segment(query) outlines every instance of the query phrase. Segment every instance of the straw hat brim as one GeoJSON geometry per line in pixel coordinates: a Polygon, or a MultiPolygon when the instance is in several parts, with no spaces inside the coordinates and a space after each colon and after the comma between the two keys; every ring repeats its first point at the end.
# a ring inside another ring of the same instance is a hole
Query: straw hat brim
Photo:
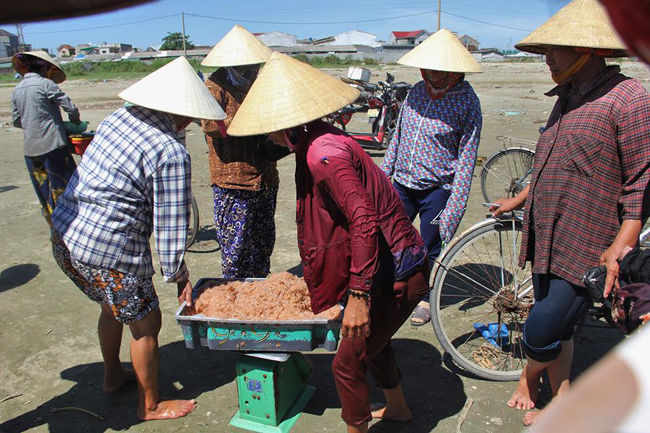
{"type": "Polygon", "coordinates": [[[153,1],[151,0],[69,0],[63,1],[41,0],[30,0],[27,4],[18,1],[4,2],[2,13],[2,19],[4,23],[22,23],[57,19],[81,16],[98,13],[111,11],[153,1]]]}
{"type": "Polygon", "coordinates": [[[605,57],[624,57],[629,55],[626,50],[624,45],[616,33],[604,9],[597,0],[574,0],[559,11],[543,24],[515,46],[519,50],[539,54],[546,54],[546,46],[590,48],[604,50],[612,50],[612,54],[605,57]]]}
{"type": "Polygon", "coordinates": [[[265,63],[270,57],[273,51],[269,48],[256,37],[240,25],[235,25],[213,48],[201,63],[202,66],[216,67],[237,66],[265,63]]]}
{"type": "Polygon", "coordinates": [[[122,99],[134,104],[155,110],[196,119],[219,120],[225,119],[226,115],[185,57],[180,57],[155,71],[121,92],[117,95],[122,99]]]}
{"type": "Polygon", "coordinates": [[[357,90],[339,80],[300,61],[275,51],[260,73],[233,119],[228,129],[228,134],[234,136],[247,136],[274,132],[305,124],[332,113],[356,100],[359,95],[357,90]]]}
{"type": "Polygon", "coordinates": [[[473,73],[482,72],[479,64],[465,46],[447,29],[442,29],[432,35],[419,45],[399,59],[397,63],[404,65],[423,69],[452,72],[465,73],[473,73]]]}
{"type": "Polygon", "coordinates": [[[38,58],[47,62],[55,67],[56,69],[52,77],[51,78],[55,83],[59,84],[65,81],[67,77],[63,70],[46,52],[42,51],[32,51],[15,54],[12,58],[12,66],[19,74],[24,76],[28,71],[26,66],[20,56],[28,55],[29,56],[38,58]]]}

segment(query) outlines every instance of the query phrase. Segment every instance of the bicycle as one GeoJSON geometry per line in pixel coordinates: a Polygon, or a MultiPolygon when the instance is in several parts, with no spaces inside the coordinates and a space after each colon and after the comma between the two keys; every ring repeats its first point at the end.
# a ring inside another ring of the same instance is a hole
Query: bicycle
{"type": "MultiPolygon", "coordinates": [[[[523,326],[534,303],[531,268],[529,262],[522,270],[517,266],[523,226],[523,212],[517,211],[500,217],[491,217],[474,225],[452,240],[435,262],[431,277],[432,285],[430,304],[434,332],[443,348],[460,367],[478,377],[495,381],[518,381],[525,362],[525,356],[522,343],[523,326]]],[[[591,309],[589,314],[597,320],[604,319],[612,326],[607,307],[600,305],[591,309]]],[[[641,247],[650,247],[650,222],[647,222],[640,236],[641,247]]]]}
{"type": "Polygon", "coordinates": [[[535,141],[505,136],[497,136],[497,140],[503,142],[503,149],[490,156],[484,165],[481,174],[481,191],[486,202],[491,202],[501,197],[514,197],[529,184],[533,166],[535,151],[529,147],[521,146],[535,146],[535,141]]]}

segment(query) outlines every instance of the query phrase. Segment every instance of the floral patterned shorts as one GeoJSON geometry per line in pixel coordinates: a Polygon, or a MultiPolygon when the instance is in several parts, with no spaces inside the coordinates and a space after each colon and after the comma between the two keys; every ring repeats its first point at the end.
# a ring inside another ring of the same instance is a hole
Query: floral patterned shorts
{"type": "Polygon", "coordinates": [[[116,320],[124,324],[130,324],[141,320],[151,312],[159,309],[159,301],[151,277],[141,277],[116,271],[93,267],[82,263],[70,257],[69,251],[62,239],[57,235],[58,239],[53,246],[54,257],[57,263],[63,271],[88,298],[100,304],[107,304],[111,309],[116,320]]]}

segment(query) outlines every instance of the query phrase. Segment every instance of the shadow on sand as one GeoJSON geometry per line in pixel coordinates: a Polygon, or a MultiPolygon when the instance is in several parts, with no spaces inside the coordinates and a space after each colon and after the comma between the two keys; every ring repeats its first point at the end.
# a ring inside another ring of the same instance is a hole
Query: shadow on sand
{"type": "Polygon", "coordinates": [[[40,267],[35,264],[19,264],[5,269],[0,272],[0,293],[22,286],[37,276],[40,272],[40,267]]]}

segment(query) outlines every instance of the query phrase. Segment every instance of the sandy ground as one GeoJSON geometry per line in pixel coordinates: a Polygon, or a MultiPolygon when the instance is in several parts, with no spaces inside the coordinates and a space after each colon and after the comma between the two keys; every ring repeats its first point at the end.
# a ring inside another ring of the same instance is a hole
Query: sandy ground
{"type": "MultiPolygon", "coordinates": [[[[194,398],[199,402],[196,412],[180,420],[142,423],[135,417],[136,389],[134,385],[110,396],[101,392],[102,368],[96,329],[99,308],[83,296],[57,267],[51,255],[48,232],[23,163],[21,130],[10,127],[10,87],[0,87],[0,113],[2,144],[0,164],[0,261],[0,431],[104,432],[108,431],[215,432],[238,431],[227,424],[237,409],[237,393],[233,380],[236,354],[202,349],[186,350],[180,329],[173,317],[177,305],[174,286],[166,286],[155,276],[165,321],[160,338],[160,383],[162,395],[168,398],[194,398]],[[80,407],[102,416],[103,421],[80,411],[51,412],[64,407],[80,407]],[[6,396],[19,396],[2,402],[6,396]]],[[[395,347],[403,374],[403,385],[414,415],[413,422],[404,425],[382,422],[373,424],[371,432],[455,432],[462,417],[462,432],[521,432],[521,413],[504,405],[516,384],[481,381],[466,376],[445,359],[431,327],[413,328],[406,323],[396,336],[395,347]],[[474,403],[465,415],[463,407],[471,399],[474,403]]],[[[534,140],[555,102],[543,94],[553,86],[544,64],[484,64],[485,73],[468,77],[481,99],[484,123],[479,155],[487,157],[499,149],[498,134],[534,140]]],[[[199,241],[186,256],[193,279],[220,276],[220,255],[214,237],[206,148],[198,126],[190,126],[187,143],[193,158],[193,188],[199,202],[201,222],[199,241]]],[[[330,369],[333,353],[316,352],[309,355],[315,370],[309,381],[319,389],[294,429],[298,432],[344,431],[330,369]]],[[[299,265],[294,221],[295,195],[292,157],[279,162],[281,181],[276,218],[278,237],[272,260],[272,271],[296,270],[299,265]]],[[[132,82],[112,80],[98,83],[71,81],[61,86],[81,109],[82,117],[94,126],[121,104],[116,94],[132,82]]],[[[577,342],[574,376],[579,374],[622,338],[613,329],[599,329],[584,334],[577,342]]],[[[485,217],[478,180],[473,186],[468,209],[462,224],[465,228],[485,217]]],[[[373,70],[373,82],[385,78],[385,72],[392,72],[397,79],[413,83],[420,79],[418,70],[393,66],[373,70]]],[[[623,71],[648,86],[650,74],[640,64],[624,63],[623,71]]],[[[122,359],[128,362],[128,338],[124,338],[122,359]]],[[[370,152],[378,164],[384,153],[370,152]]],[[[342,75],[345,70],[330,70],[331,74],[342,75]]],[[[374,390],[373,397],[380,402],[380,393],[374,390]]]]}

